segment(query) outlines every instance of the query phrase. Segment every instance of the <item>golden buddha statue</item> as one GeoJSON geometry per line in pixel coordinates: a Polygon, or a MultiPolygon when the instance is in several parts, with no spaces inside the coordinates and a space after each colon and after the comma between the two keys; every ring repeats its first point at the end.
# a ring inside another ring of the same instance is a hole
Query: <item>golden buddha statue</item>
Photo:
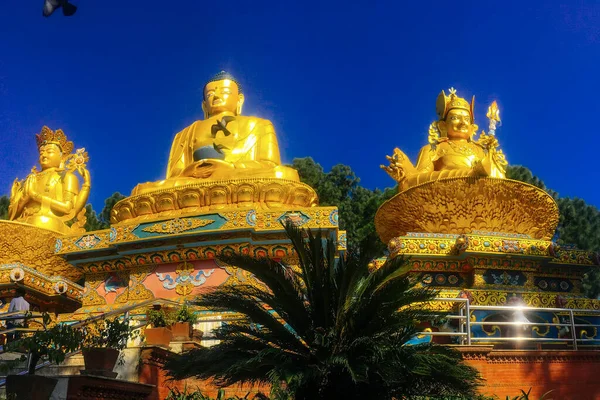
{"type": "Polygon", "coordinates": [[[132,196],[162,189],[203,182],[250,178],[278,178],[299,182],[297,171],[291,168],[282,166],[277,139],[273,125],[270,121],[255,117],[241,115],[245,98],[240,85],[230,74],[222,71],[205,84],[203,91],[204,97],[202,104],[205,119],[196,122],[184,129],[175,136],[170,154],[165,180],[140,184],[132,192],[132,196]]]}
{"type": "Polygon", "coordinates": [[[45,126],[36,137],[39,154],[40,171],[34,166],[28,177],[20,182],[17,178],[12,187],[9,208],[9,220],[21,222],[61,233],[74,233],[83,231],[85,207],[90,192],[90,176],[85,164],[88,159],[85,149],[79,149],[72,155],[73,142],[69,141],[63,131],[59,129],[54,131],[45,126]],[[83,179],[81,190],[75,171],[79,173],[83,179]],[[69,227],[65,223],[72,220],[77,216],[77,221],[69,227]]]}
{"type": "Polygon", "coordinates": [[[202,213],[215,210],[264,209],[310,207],[318,205],[317,193],[311,187],[301,182],[295,169],[281,165],[278,143],[273,125],[270,121],[256,117],[240,115],[245,98],[240,85],[230,74],[222,71],[205,84],[203,91],[203,103],[204,119],[193,123],[175,136],[170,153],[165,180],[138,184],[132,191],[131,196],[116,203],[111,212],[111,223],[155,220],[202,213]]]}
{"type": "Polygon", "coordinates": [[[474,122],[474,96],[471,103],[457,96],[455,90],[451,87],[449,97],[442,91],[437,98],[436,109],[439,119],[430,125],[429,134],[429,144],[423,147],[419,154],[416,166],[412,164],[406,155],[399,148],[394,149],[394,155],[386,157],[390,163],[388,166],[381,166],[392,178],[398,182],[400,191],[419,184],[444,178],[475,176],[505,178],[506,161],[495,136],[495,125],[499,120],[499,113],[495,101],[487,114],[491,121],[489,134],[482,133],[477,141],[474,137],[477,132],[478,127],[474,122]]]}

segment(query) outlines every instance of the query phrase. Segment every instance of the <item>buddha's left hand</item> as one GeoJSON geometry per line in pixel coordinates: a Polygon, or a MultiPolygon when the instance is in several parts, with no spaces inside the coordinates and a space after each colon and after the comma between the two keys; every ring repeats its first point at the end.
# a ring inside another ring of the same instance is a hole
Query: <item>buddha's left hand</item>
{"type": "Polygon", "coordinates": [[[233,169],[234,167],[231,163],[227,162],[217,159],[205,159],[197,162],[193,164],[184,171],[184,175],[202,179],[208,178],[218,169],[226,168],[229,169],[233,169]],[[187,174],[186,171],[192,169],[187,174]]]}

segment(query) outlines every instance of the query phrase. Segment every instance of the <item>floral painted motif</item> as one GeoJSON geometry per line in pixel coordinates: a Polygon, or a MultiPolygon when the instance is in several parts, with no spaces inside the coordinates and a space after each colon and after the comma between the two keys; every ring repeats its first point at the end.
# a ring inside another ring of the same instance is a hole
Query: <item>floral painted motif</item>
{"type": "Polygon", "coordinates": [[[161,282],[163,282],[163,288],[170,290],[175,289],[178,294],[185,296],[191,293],[195,287],[203,285],[209,277],[213,274],[215,270],[214,268],[209,270],[201,269],[195,273],[194,267],[190,262],[185,261],[178,266],[175,272],[176,276],[172,277],[170,273],[161,273],[155,272],[161,282]]]}
{"type": "Polygon", "coordinates": [[[98,243],[101,241],[97,236],[92,234],[93,235],[87,235],[83,236],[78,240],[77,240],[75,244],[80,248],[83,249],[88,249],[92,248],[98,243]]]}

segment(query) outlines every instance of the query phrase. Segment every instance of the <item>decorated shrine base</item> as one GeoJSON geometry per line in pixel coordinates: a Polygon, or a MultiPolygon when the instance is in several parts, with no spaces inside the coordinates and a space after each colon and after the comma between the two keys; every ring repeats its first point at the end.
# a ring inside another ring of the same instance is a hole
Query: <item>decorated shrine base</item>
{"type": "Polygon", "coordinates": [[[512,232],[526,235],[534,239],[551,240],[559,218],[558,206],[551,196],[543,190],[525,183],[508,179],[476,177],[457,177],[440,179],[415,186],[399,193],[384,203],[376,213],[375,220],[377,231],[384,242],[390,241],[393,237],[405,235],[409,232],[430,232],[466,234],[479,230],[483,231],[512,232]]]}
{"type": "Polygon", "coordinates": [[[182,261],[160,264],[153,264],[142,266],[137,266],[126,270],[103,273],[86,274],[86,290],[83,297],[83,312],[104,312],[152,299],[164,299],[180,301],[193,298],[202,292],[224,284],[250,283],[256,285],[260,284],[252,276],[244,271],[225,265],[214,259],[204,260],[182,261]]]}
{"type": "Polygon", "coordinates": [[[336,207],[309,207],[292,209],[264,210],[251,208],[231,210],[216,210],[199,214],[146,222],[122,223],[107,229],[77,235],[63,236],[56,240],[55,252],[85,274],[85,288],[82,298],[81,316],[90,312],[99,313],[121,308],[152,299],[169,299],[180,301],[193,298],[203,291],[225,284],[234,285],[239,283],[260,284],[248,273],[218,261],[217,257],[224,252],[229,252],[283,260],[293,264],[296,258],[293,247],[282,225],[288,221],[301,228],[321,229],[324,234],[337,238],[340,250],[345,248],[345,231],[338,231],[338,212],[336,207]]]}

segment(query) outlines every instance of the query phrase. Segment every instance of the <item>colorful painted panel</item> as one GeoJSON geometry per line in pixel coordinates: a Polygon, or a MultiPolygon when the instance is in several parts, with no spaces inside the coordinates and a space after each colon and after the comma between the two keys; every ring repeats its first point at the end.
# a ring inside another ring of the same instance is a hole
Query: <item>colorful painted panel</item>
{"type": "Polygon", "coordinates": [[[132,233],[140,238],[144,238],[177,234],[182,233],[188,233],[219,229],[227,222],[227,219],[217,214],[208,214],[201,217],[179,218],[175,218],[167,221],[143,223],[136,227],[132,233]]]}
{"type": "Polygon", "coordinates": [[[535,286],[543,291],[560,292],[570,292],[573,288],[573,284],[570,280],[566,279],[547,277],[535,277],[534,282],[535,286]]]}
{"type": "Polygon", "coordinates": [[[465,280],[461,274],[455,273],[425,273],[420,276],[420,282],[425,286],[440,286],[459,287],[463,286],[465,280]]]}
{"type": "Polygon", "coordinates": [[[500,285],[513,286],[524,286],[528,278],[520,271],[511,271],[495,269],[489,269],[483,274],[483,278],[486,284],[500,285]]]}

